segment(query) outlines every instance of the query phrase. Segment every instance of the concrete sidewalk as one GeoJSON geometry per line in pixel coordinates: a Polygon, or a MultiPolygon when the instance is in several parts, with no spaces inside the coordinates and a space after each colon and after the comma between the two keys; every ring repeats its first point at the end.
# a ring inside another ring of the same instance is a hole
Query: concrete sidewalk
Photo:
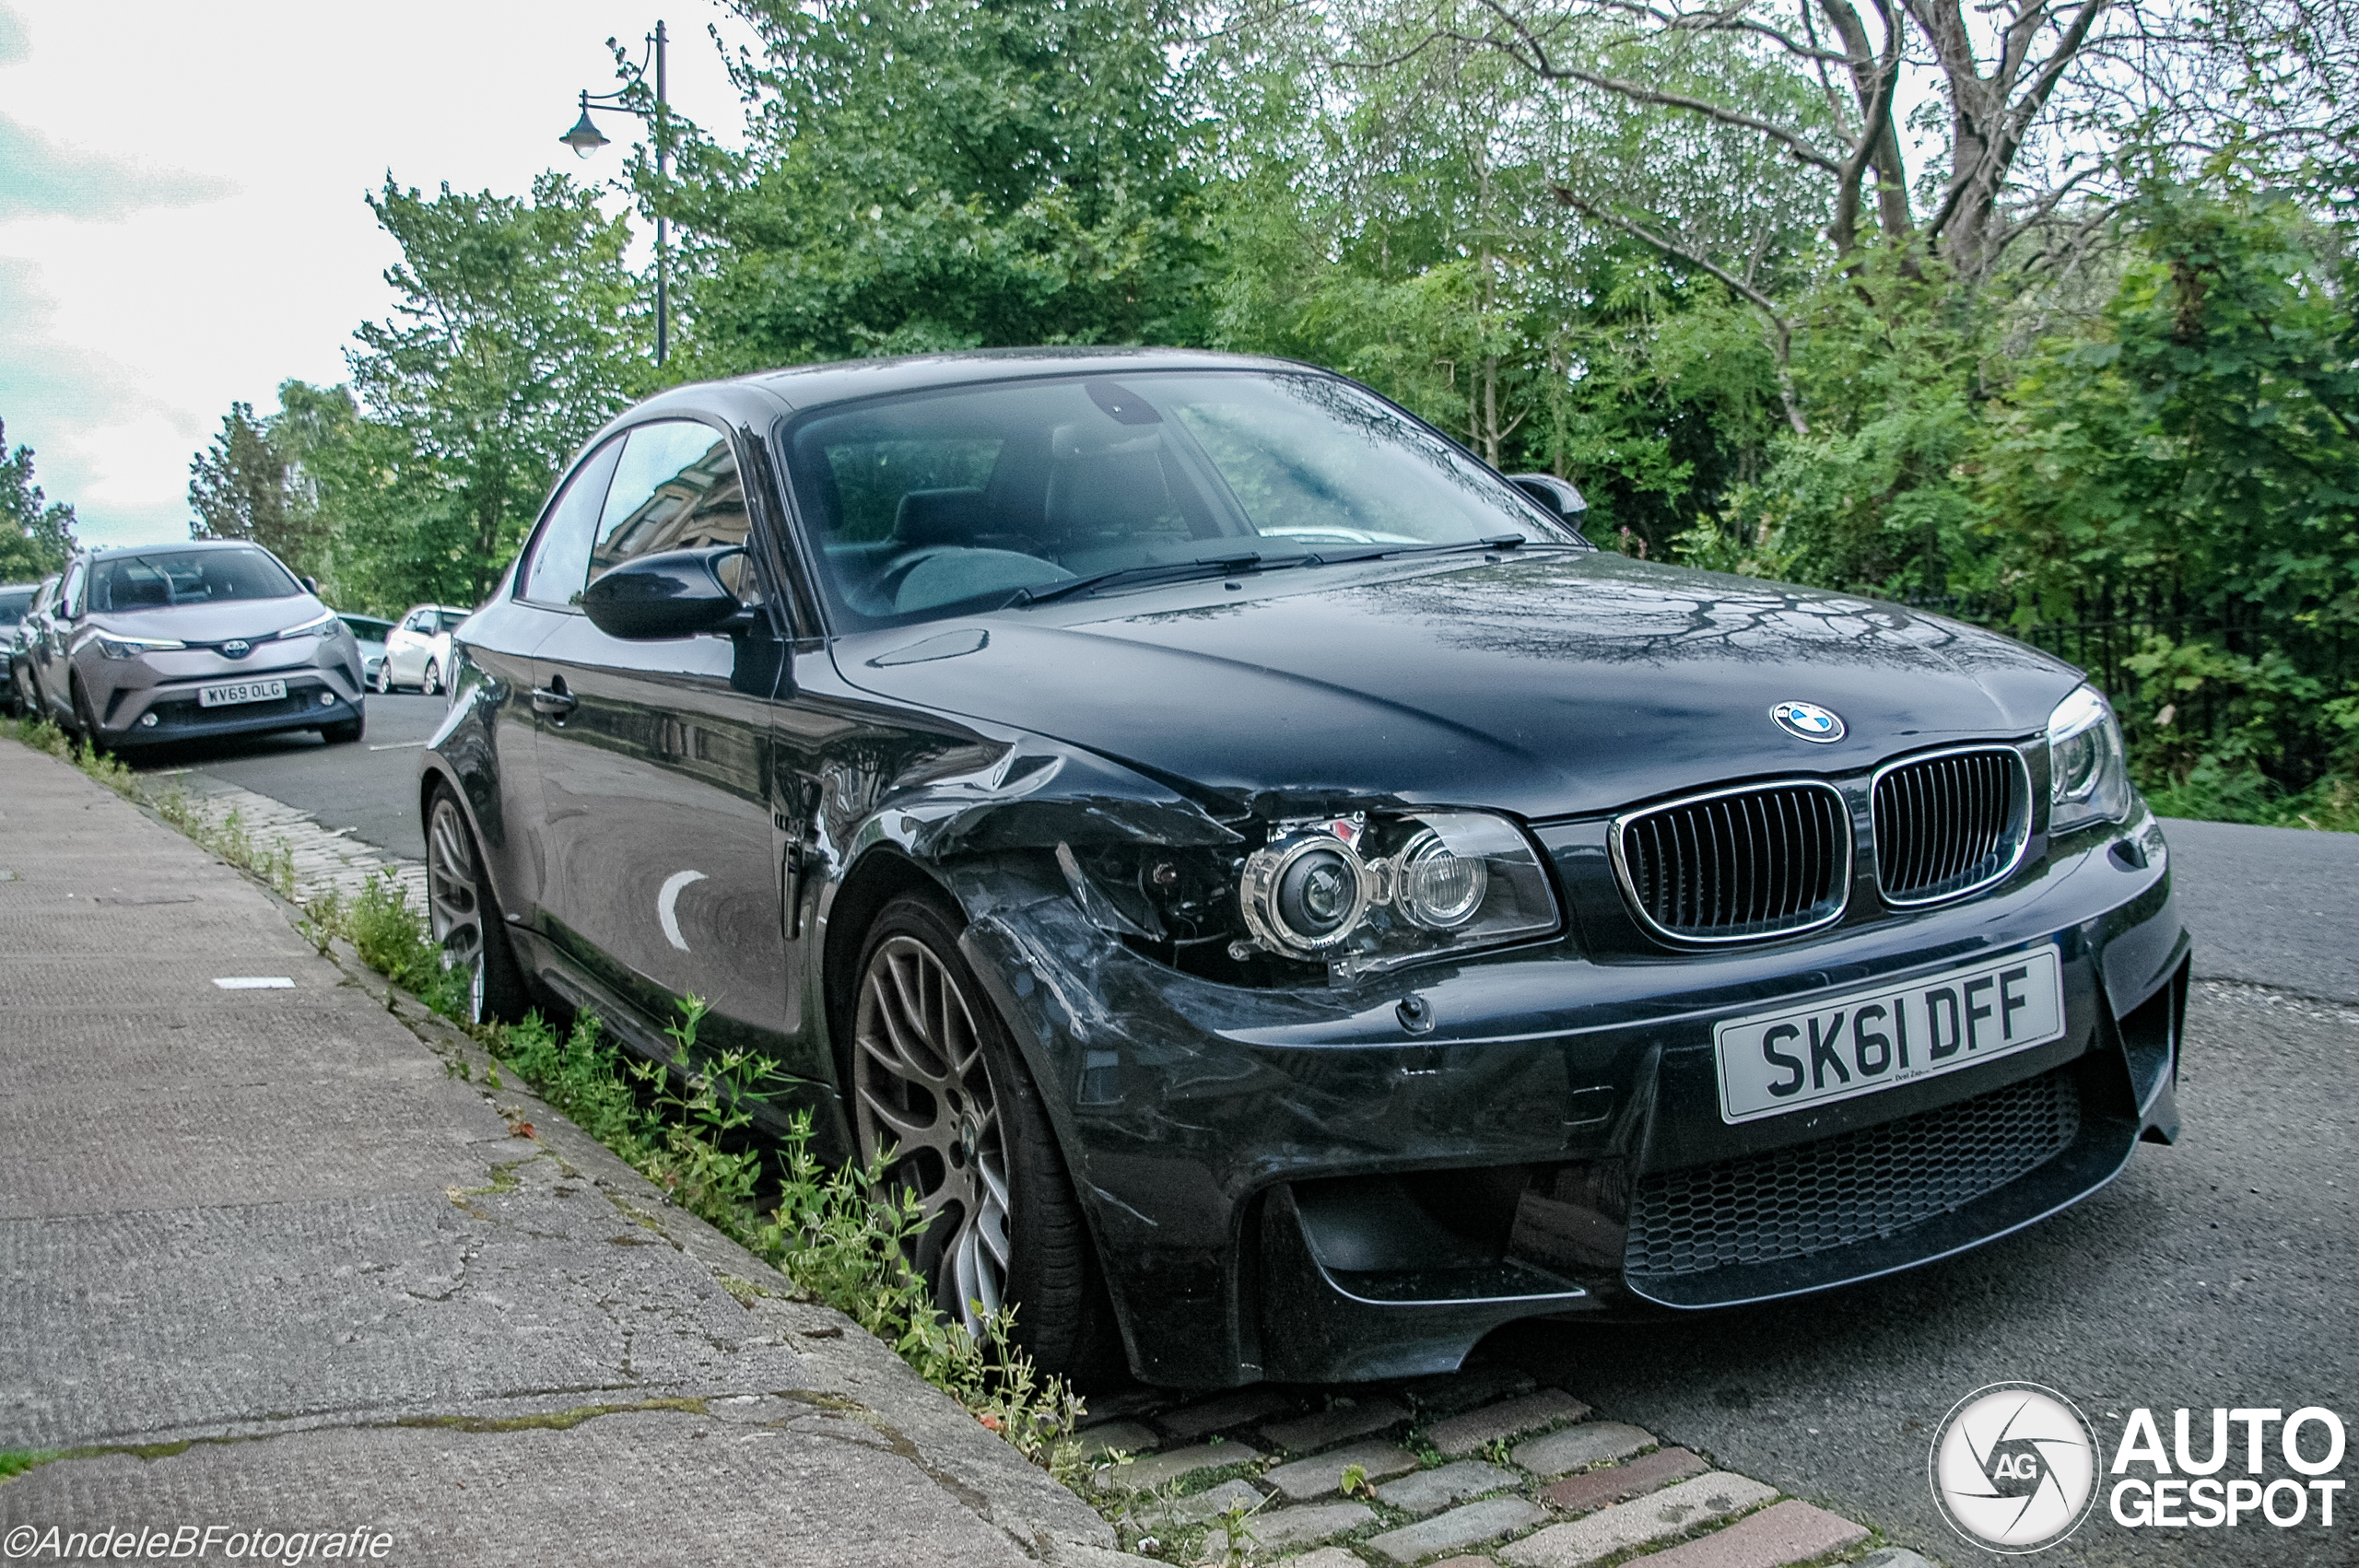
{"type": "Polygon", "coordinates": [[[693,1218],[529,1094],[452,1075],[470,1044],[435,1021],[390,1011],[382,982],[316,954],[266,893],[68,766],[0,742],[0,1449],[97,1449],[0,1484],[0,1527],[13,1560],[49,1533],[157,1531],[210,1548],[200,1561],[252,1560],[271,1534],[311,1536],[309,1553],[404,1563],[1119,1563],[1108,1526],[836,1313],[792,1301],[781,1278],[693,1218]],[[282,989],[221,989],[236,977],[292,982],[282,989]]]}

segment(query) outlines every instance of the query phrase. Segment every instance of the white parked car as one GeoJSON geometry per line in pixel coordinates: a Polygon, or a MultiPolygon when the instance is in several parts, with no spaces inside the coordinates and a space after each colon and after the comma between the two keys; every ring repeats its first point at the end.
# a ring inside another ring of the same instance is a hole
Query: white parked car
{"type": "Polygon", "coordinates": [[[384,637],[384,655],[375,673],[373,686],[381,694],[413,685],[428,696],[443,692],[451,663],[451,632],[473,612],[464,608],[433,604],[414,605],[384,637]]]}

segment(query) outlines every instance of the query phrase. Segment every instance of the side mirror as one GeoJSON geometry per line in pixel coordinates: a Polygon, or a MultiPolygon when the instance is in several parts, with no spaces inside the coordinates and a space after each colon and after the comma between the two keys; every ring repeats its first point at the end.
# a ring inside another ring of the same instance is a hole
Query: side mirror
{"type": "Polygon", "coordinates": [[[306,592],[316,596],[318,592],[318,585],[316,578],[311,575],[303,575],[299,580],[306,592]]]}
{"type": "Polygon", "coordinates": [[[1508,475],[1508,480],[1552,516],[1577,527],[1576,518],[1587,509],[1587,503],[1575,486],[1562,478],[1543,473],[1528,473],[1508,475]]]}
{"type": "Polygon", "coordinates": [[[609,636],[636,641],[676,638],[741,626],[750,619],[736,594],[722,580],[719,568],[727,558],[744,555],[742,545],[661,552],[627,561],[591,582],[580,601],[591,622],[609,636]]]}

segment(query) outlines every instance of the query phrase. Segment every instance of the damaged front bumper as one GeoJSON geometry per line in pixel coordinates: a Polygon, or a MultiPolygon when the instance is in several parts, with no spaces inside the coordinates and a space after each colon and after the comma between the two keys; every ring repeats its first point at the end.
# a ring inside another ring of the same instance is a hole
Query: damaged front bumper
{"type": "MultiPolygon", "coordinates": [[[[2189,942],[2172,900],[2161,834],[2145,816],[1989,896],[1746,952],[1590,957],[1571,939],[1335,989],[1255,990],[1190,977],[1143,956],[1088,918],[1046,857],[1011,853],[964,861],[951,878],[971,920],[963,942],[1039,1081],[1087,1211],[1135,1372],[1151,1382],[1198,1387],[1394,1377],[1449,1370],[1492,1328],[1530,1316],[1703,1308],[1825,1289],[1930,1261],[2010,1233],[2086,1196],[2119,1172],[2140,1137],[2171,1139],[2189,942]],[[1714,1088],[1716,1021],[1847,987],[1890,982],[2046,943],[2060,957],[2068,1026],[2063,1039],[1962,1071],[1737,1126],[1723,1125],[1714,1088]]],[[[1533,829],[1575,887],[1593,826],[1533,829]]]]}

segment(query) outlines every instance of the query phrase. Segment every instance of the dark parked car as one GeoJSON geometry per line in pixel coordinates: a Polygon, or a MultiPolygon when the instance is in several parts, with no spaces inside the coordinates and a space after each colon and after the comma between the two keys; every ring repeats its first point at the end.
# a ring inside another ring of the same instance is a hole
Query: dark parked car
{"type": "Polygon", "coordinates": [[[36,711],[17,672],[23,655],[20,649],[31,635],[25,624],[58,579],[53,577],[37,583],[0,585],[0,656],[6,659],[5,668],[0,668],[0,702],[9,715],[30,714],[36,711]]]}
{"type": "Polygon", "coordinates": [[[420,777],[437,932],[491,1012],[547,1000],[591,1011],[651,1056],[679,997],[709,1000],[703,1046],[752,1047],[780,1061],[771,1115],[806,1107],[839,1156],[884,1149],[935,1221],[918,1254],[949,1310],[1020,1302],[1019,1332],[1047,1364],[1086,1369],[1117,1353],[1143,1378],[1182,1386],[1396,1376],[1452,1368],[1485,1332],[1516,1318],[1700,1309],[1827,1289],[1947,1256],[2033,1223],[2102,1187],[2144,1137],[2169,1141],[2189,953],[2158,826],[2128,781],[2114,717],[2076,670],[2008,638],[1863,598],[1678,569],[1591,550],[1565,518],[1579,500],[1560,480],[1512,484],[1372,392],[1307,367],[1186,352],[1035,352],[817,367],[672,391],[615,420],[573,463],[507,581],[455,633],[453,707],[420,777]]]}
{"type": "Polygon", "coordinates": [[[182,544],[92,550],[77,555],[65,569],[37,668],[44,705],[58,721],[96,746],[121,747],[293,729],[316,729],[331,743],[360,740],[365,723],[359,653],[350,630],[266,549],[241,541],[194,541],[182,544]]]}

